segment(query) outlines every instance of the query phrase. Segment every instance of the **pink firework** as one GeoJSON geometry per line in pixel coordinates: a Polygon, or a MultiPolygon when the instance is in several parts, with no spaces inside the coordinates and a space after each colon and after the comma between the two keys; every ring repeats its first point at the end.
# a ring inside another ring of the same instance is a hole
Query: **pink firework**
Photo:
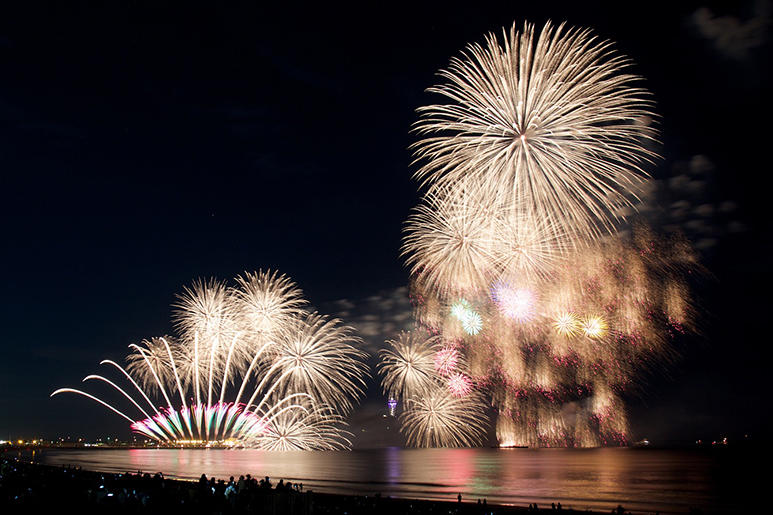
{"type": "Polygon", "coordinates": [[[499,310],[504,316],[517,322],[522,323],[528,322],[536,316],[537,294],[531,290],[526,288],[517,288],[505,283],[498,283],[492,286],[491,295],[499,310]]]}
{"type": "Polygon", "coordinates": [[[458,352],[454,347],[445,347],[438,351],[435,356],[435,370],[440,374],[444,376],[450,375],[457,366],[459,357],[458,352]]]}
{"type": "Polygon", "coordinates": [[[447,385],[450,392],[456,397],[464,397],[472,391],[472,382],[469,377],[461,373],[453,373],[448,377],[447,385]]]}

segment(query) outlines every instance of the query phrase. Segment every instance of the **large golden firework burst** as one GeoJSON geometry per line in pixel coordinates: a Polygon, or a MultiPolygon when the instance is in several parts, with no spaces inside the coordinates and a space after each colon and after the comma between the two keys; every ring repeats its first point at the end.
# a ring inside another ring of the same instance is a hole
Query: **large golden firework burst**
{"type": "MultiPolygon", "coordinates": [[[[696,264],[690,247],[680,240],[662,240],[643,225],[628,231],[624,218],[649,180],[644,167],[658,156],[649,146],[656,140],[651,101],[637,76],[626,72],[631,62],[587,31],[549,23],[539,30],[527,22],[520,31],[515,24],[499,39],[490,33],[484,45],[472,44],[440,74],[447,82],[430,89],[448,102],[420,108],[416,131],[422,139],[413,146],[419,167],[416,176],[426,189],[422,201],[408,220],[402,252],[411,268],[417,320],[427,331],[454,345],[462,358],[450,373],[466,379],[454,389],[453,402],[437,403],[449,395],[438,390],[403,408],[410,442],[416,445],[470,445],[483,431],[456,435],[436,417],[483,416],[484,404],[471,411],[468,386],[479,403],[484,403],[484,391],[496,412],[497,437],[503,445],[596,445],[627,442],[629,432],[623,394],[634,389],[640,372],[673,356],[670,335],[690,328],[693,316],[684,274],[696,264]]],[[[394,359],[383,363],[388,378],[398,373],[394,359]]]]}

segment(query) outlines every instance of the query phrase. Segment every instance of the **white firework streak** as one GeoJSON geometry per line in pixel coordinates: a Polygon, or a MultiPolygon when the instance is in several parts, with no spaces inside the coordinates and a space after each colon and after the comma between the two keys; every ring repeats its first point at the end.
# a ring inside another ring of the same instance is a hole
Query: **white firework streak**
{"type": "Polygon", "coordinates": [[[644,145],[657,135],[649,121],[654,117],[645,89],[633,86],[640,78],[622,71],[631,64],[629,60],[612,52],[610,42],[598,42],[587,30],[565,29],[563,24],[556,29],[548,22],[539,34],[529,23],[520,33],[514,24],[501,45],[492,33],[487,37],[485,48],[473,43],[461,58],[454,58],[448,69],[439,72],[448,82],[428,90],[448,98],[449,104],[430,105],[419,109],[422,119],[417,123],[416,132],[427,137],[414,145],[417,159],[425,162],[416,175],[427,183],[443,185],[472,180],[487,188],[513,192],[512,208],[519,216],[546,221],[561,234],[594,238],[603,232],[612,232],[621,208],[632,206],[630,196],[640,192],[646,176],[642,166],[657,156],[644,145]]]}
{"type": "Polygon", "coordinates": [[[95,380],[107,385],[141,415],[137,420],[103,399],[82,390],[62,387],[51,394],[75,393],[93,400],[128,420],[133,431],[159,441],[173,444],[186,441],[279,449],[339,449],[351,446],[343,417],[360,397],[368,371],[363,360],[367,354],[355,347],[361,341],[350,334],[351,329],[317,314],[310,314],[299,308],[305,303],[296,287],[284,276],[260,272],[236,280],[242,289],[231,289],[219,281],[198,282],[182,296],[175,315],[178,329],[184,334],[179,338],[153,338],[140,345],[132,344],[127,368],[106,360],[130,386],[128,390],[104,376],[89,375],[83,381],[95,380]],[[234,400],[228,399],[229,385],[239,386],[234,400]],[[165,407],[157,408],[153,398],[163,398],[165,407]],[[179,405],[173,400],[179,395],[179,405]]]}
{"type": "Polygon", "coordinates": [[[406,400],[423,397],[426,393],[434,389],[438,380],[435,368],[435,354],[440,348],[440,339],[435,336],[427,336],[414,332],[401,332],[397,340],[388,341],[392,349],[381,349],[381,360],[379,364],[379,374],[383,376],[382,383],[383,391],[392,398],[406,400]]]}
{"type": "Polygon", "coordinates": [[[406,434],[409,445],[420,447],[467,447],[479,445],[488,424],[488,419],[483,409],[484,401],[474,391],[465,396],[457,397],[445,387],[441,386],[421,397],[411,399],[411,409],[406,411],[400,416],[401,430],[406,434]]]}

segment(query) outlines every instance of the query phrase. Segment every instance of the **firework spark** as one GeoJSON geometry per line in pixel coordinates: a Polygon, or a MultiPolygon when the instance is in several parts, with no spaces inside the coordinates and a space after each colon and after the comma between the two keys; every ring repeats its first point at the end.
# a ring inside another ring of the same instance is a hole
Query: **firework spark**
{"type": "Polygon", "coordinates": [[[630,64],[629,60],[612,52],[609,42],[598,42],[588,30],[567,29],[563,24],[556,28],[549,23],[540,31],[525,23],[522,33],[513,25],[501,44],[493,33],[487,37],[485,46],[471,44],[462,58],[453,58],[448,69],[439,73],[449,82],[429,89],[447,98],[451,103],[421,107],[416,132],[427,137],[415,144],[416,158],[426,161],[416,176],[439,187],[473,181],[482,186],[512,193],[512,210],[531,219],[549,221],[559,232],[584,238],[598,236],[601,231],[613,231],[618,212],[631,205],[630,194],[639,192],[645,174],[641,165],[657,157],[643,143],[655,139],[655,131],[646,121],[654,117],[646,91],[634,85],[640,78],[623,72],[630,64]]]}
{"type": "Polygon", "coordinates": [[[77,393],[98,402],[129,421],[133,431],[163,442],[193,441],[274,449],[335,449],[348,447],[350,443],[343,428],[344,417],[362,394],[367,370],[363,360],[367,355],[355,347],[361,340],[351,335],[351,329],[317,314],[304,312],[300,290],[286,277],[263,271],[237,278],[238,288],[230,288],[220,281],[197,282],[180,297],[175,317],[179,338],[152,338],[132,347],[126,369],[111,361],[106,361],[129,385],[128,390],[103,376],[93,375],[85,379],[105,382],[142,415],[136,420],[111,404],[82,390],[63,388],[52,393],[77,393]],[[157,408],[153,398],[163,398],[166,408],[157,408]],[[226,397],[239,387],[233,402],[226,397]]]}
{"type": "Polygon", "coordinates": [[[275,350],[277,355],[274,361],[276,379],[284,381],[284,392],[305,392],[310,395],[318,402],[326,402],[347,413],[352,409],[352,399],[358,399],[364,386],[365,368],[351,365],[360,362],[368,355],[353,346],[361,341],[350,334],[351,328],[340,325],[339,319],[329,320],[315,313],[295,321],[295,328],[286,339],[280,340],[275,350]]]}
{"type": "Polygon", "coordinates": [[[571,338],[580,333],[580,321],[574,313],[570,312],[561,312],[555,318],[554,327],[557,333],[566,338],[571,338]]]}
{"type": "Polygon", "coordinates": [[[497,306],[502,315],[517,322],[524,323],[532,319],[536,316],[536,309],[537,297],[535,293],[529,289],[525,288],[514,288],[509,284],[496,282],[491,289],[491,295],[494,302],[497,306]]]}
{"type": "Polygon", "coordinates": [[[520,32],[514,24],[501,40],[489,34],[484,45],[472,45],[439,74],[447,81],[429,90],[444,97],[447,103],[420,108],[416,131],[422,139],[412,147],[420,167],[415,175],[426,189],[420,204],[408,219],[402,252],[412,273],[411,285],[417,320],[428,332],[452,343],[460,362],[446,367],[446,357],[437,353],[437,370],[427,371],[423,385],[401,416],[410,443],[418,446],[472,444],[484,433],[472,431],[459,419],[461,444],[445,418],[479,416],[488,401],[497,410],[496,431],[501,445],[597,445],[626,442],[628,427],[620,393],[634,390],[636,376],[643,370],[673,357],[670,335],[691,329],[694,314],[684,276],[698,267],[690,246],[683,239],[661,240],[641,224],[623,228],[621,213],[628,212],[649,181],[643,167],[658,157],[648,147],[656,137],[648,92],[636,86],[640,78],[625,72],[631,61],[614,53],[609,42],[599,41],[588,31],[547,24],[541,31],[527,23],[520,32]]]}
{"type": "Polygon", "coordinates": [[[582,329],[586,336],[596,339],[604,336],[607,332],[607,324],[603,317],[599,315],[592,314],[584,318],[582,322],[582,329]]]}
{"type": "Polygon", "coordinates": [[[468,376],[462,373],[455,372],[449,375],[447,385],[450,392],[457,397],[464,397],[472,391],[473,387],[472,382],[468,376]]]}
{"type": "Polygon", "coordinates": [[[507,281],[517,278],[546,275],[556,262],[557,256],[567,251],[567,239],[557,237],[561,229],[544,218],[540,219],[528,214],[519,214],[513,209],[514,199],[504,188],[490,188],[466,182],[434,189],[426,195],[407,222],[405,239],[402,252],[425,288],[465,295],[485,290],[496,280],[507,281]]]}
{"type": "Polygon", "coordinates": [[[414,332],[401,332],[397,340],[388,341],[392,349],[381,349],[381,360],[379,364],[379,374],[383,376],[382,385],[383,391],[396,400],[405,399],[420,398],[435,387],[435,356],[440,347],[440,340],[437,336],[426,337],[414,332]]]}
{"type": "Polygon", "coordinates": [[[465,299],[461,299],[451,307],[451,313],[461,324],[462,329],[469,335],[473,335],[477,334],[481,331],[483,323],[483,319],[479,313],[465,299]]]}
{"type": "Polygon", "coordinates": [[[454,347],[444,347],[437,352],[434,359],[435,365],[435,369],[441,376],[449,376],[457,367],[459,360],[459,353],[454,347]]]}
{"type": "Polygon", "coordinates": [[[487,420],[481,399],[472,393],[465,396],[457,396],[451,393],[448,388],[439,387],[419,398],[412,399],[413,409],[404,411],[400,418],[402,425],[401,430],[406,434],[409,444],[418,447],[465,447],[477,445],[485,431],[487,420]]]}

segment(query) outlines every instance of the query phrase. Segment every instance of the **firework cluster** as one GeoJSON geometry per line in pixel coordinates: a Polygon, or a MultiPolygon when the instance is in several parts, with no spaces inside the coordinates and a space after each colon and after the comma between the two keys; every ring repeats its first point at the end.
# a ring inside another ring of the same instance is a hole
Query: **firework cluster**
{"type": "Polygon", "coordinates": [[[403,251],[412,272],[412,293],[422,334],[403,335],[382,353],[380,369],[384,391],[403,401],[402,427],[412,445],[460,446],[480,443],[489,406],[496,412],[496,432],[500,445],[559,446],[590,446],[627,442],[629,431],[622,394],[633,389],[638,373],[672,355],[670,336],[689,327],[692,317],[684,275],[695,263],[689,244],[679,238],[659,239],[644,225],[618,233],[648,179],[642,167],[656,155],[647,146],[656,137],[647,92],[635,86],[639,78],[624,72],[629,63],[587,32],[546,25],[541,32],[527,24],[520,32],[514,25],[501,43],[491,34],[485,46],[473,45],[440,74],[447,82],[430,90],[445,97],[448,103],[421,108],[417,131],[423,137],[414,147],[420,167],[417,174],[427,192],[407,223],[403,251]]]}
{"type": "Polygon", "coordinates": [[[180,296],[173,316],[178,337],[153,338],[132,346],[125,368],[112,361],[101,362],[114,369],[128,386],[122,387],[103,376],[93,375],[84,378],[109,385],[118,398],[140,415],[133,418],[101,398],[79,390],[64,388],[53,393],[72,392],[94,399],[130,421],[134,431],[162,442],[173,443],[188,441],[234,445],[276,450],[345,449],[351,445],[342,426],[346,416],[360,397],[368,371],[364,362],[365,354],[356,347],[359,341],[339,320],[306,311],[301,290],[284,275],[262,271],[238,277],[236,288],[214,280],[197,282],[180,296]]]}
{"type": "Polygon", "coordinates": [[[475,446],[485,433],[487,420],[484,399],[478,391],[473,390],[469,376],[459,371],[464,368],[460,361],[464,358],[455,348],[443,345],[443,340],[438,336],[423,337],[415,332],[403,332],[394,340],[389,341],[390,348],[381,350],[380,372],[383,376],[382,383],[384,389],[392,399],[403,399],[402,431],[406,434],[410,445],[421,447],[452,446],[475,446]]]}

